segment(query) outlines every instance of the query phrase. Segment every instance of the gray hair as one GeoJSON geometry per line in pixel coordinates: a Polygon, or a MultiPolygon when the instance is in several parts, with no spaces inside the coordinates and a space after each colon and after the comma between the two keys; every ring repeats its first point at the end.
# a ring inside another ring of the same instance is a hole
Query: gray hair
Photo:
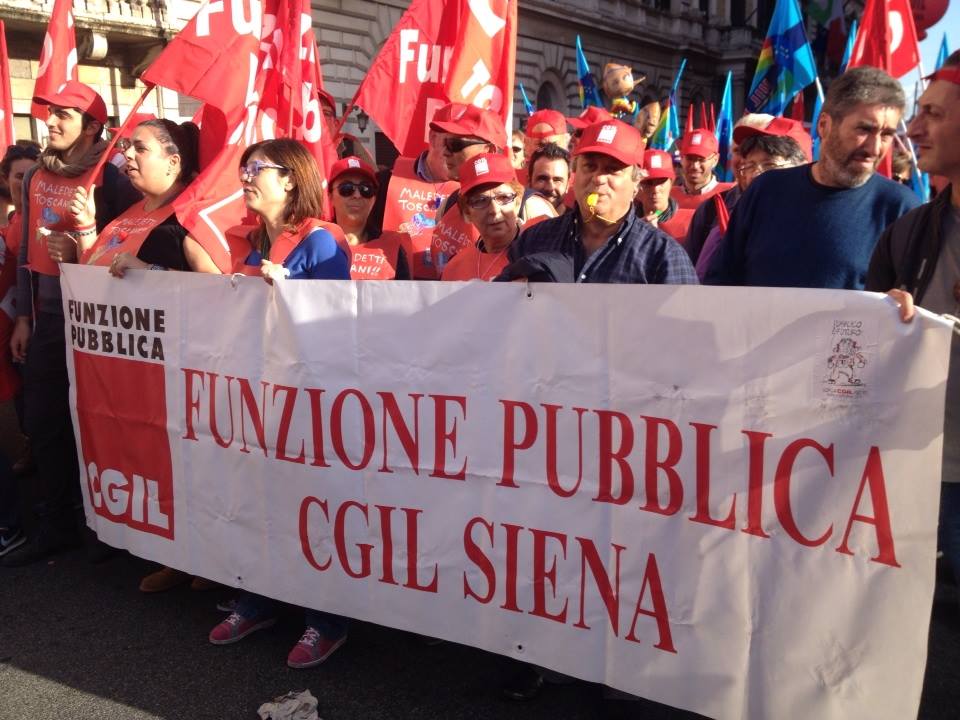
{"type": "Polygon", "coordinates": [[[850,69],[831,83],[821,110],[835,120],[843,120],[857,105],[880,105],[893,107],[903,112],[906,102],[904,92],[900,83],[885,72],[876,68],[863,66],[850,69]]]}

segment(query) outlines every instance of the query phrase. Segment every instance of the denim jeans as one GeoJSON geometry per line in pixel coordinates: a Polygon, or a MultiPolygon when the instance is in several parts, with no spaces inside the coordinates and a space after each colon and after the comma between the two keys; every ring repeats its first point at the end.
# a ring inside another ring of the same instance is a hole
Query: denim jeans
{"type": "MultiPolygon", "coordinates": [[[[311,609],[305,609],[305,625],[316,629],[323,637],[332,640],[337,640],[346,635],[349,623],[347,618],[311,609]]],[[[241,594],[238,599],[236,611],[245,618],[266,618],[276,615],[281,603],[276,600],[241,590],[241,594]]]]}
{"type": "Polygon", "coordinates": [[[938,545],[953,570],[956,581],[960,586],[960,483],[952,482],[942,482],[941,487],[941,496],[938,535],[938,545]]]}

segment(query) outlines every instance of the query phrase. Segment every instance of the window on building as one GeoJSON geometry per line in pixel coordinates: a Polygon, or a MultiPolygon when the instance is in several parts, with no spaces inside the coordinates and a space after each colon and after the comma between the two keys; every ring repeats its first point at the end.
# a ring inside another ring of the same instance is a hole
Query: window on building
{"type": "Polygon", "coordinates": [[[775,0],[757,0],[757,12],[755,18],[755,26],[765,33],[771,21],[775,3],[775,0]]]}
{"type": "Polygon", "coordinates": [[[746,4],[745,0],[731,0],[731,25],[735,27],[743,27],[746,23],[746,4]]]}
{"type": "Polygon", "coordinates": [[[542,82],[537,92],[537,96],[535,105],[537,109],[561,109],[561,105],[559,93],[552,83],[548,82],[542,82]]]}

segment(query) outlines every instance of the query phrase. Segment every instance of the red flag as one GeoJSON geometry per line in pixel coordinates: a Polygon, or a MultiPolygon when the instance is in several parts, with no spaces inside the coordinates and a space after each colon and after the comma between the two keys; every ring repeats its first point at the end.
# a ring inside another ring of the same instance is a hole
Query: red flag
{"type": "Polygon", "coordinates": [[[794,98],[791,110],[791,118],[802,123],[805,117],[805,104],[803,91],[801,89],[794,98]]]}
{"type": "Polygon", "coordinates": [[[693,103],[689,103],[688,110],[684,134],[687,135],[691,134],[694,130],[694,116],[695,108],[693,103]]]}
{"type": "Polygon", "coordinates": [[[700,122],[699,129],[709,129],[709,123],[707,117],[707,112],[706,105],[705,101],[701,101],[700,106],[700,122]]]}
{"type": "Polygon", "coordinates": [[[714,133],[716,133],[716,117],[715,106],[712,101],[710,104],[710,121],[709,130],[714,133]]]}
{"type": "MultiPolygon", "coordinates": [[[[55,0],[47,30],[44,39],[33,95],[53,93],[69,80],[77,80],[77,57],[72,0],[55,0]]],[[[47,105],[32,103],[31,116],[44,121],[50,113],[47,105]]]]}
{"type": "Polygon", "coordinates": [[[13,105],[12,100],[9,66],[4,23],[0,19],[0,149],[4,149],[15,142],[13,105]]]}
{"type": "Polygon", "coordinates": [[[193,97],[204,103],[200,155],[208,164],[174,203],[178,219],[211,256],[221,271],[229,272],[243,262],[249,250],[227,233],[228,229],[239,224],[246,213],[238,173],[239,160],[247,145],[276,137],[292,137],[305,143],[317,161],[321,174],[325,178],[327,136],[317,93],[322,81],[308,0],[265,0],[261,3],[250,3],[243,0],[221,0],[204,4],[183,30],[168,45],[143,75],[142,79],[193,97]]]}
{"type": "Polygon", "coordinates": [[[919,65],[920,59],[917,37],[912,11],[908,0],[867,0],[863,13],[860,27],[855,40],[848,67],[869,66],[881,68],[894,77],[900,77],[908,73],[919,65]]]}
{"type": "Polygon", "coordinates": [[[513,0],[413,0],[372,64],[353,101],[370,115],[404,156],[414,156],[426,148],[429,122],[436,110],[449,102],[471,103],[498,113],[509,127],[512,113],[516,49],[517,3],[513,0]]]}

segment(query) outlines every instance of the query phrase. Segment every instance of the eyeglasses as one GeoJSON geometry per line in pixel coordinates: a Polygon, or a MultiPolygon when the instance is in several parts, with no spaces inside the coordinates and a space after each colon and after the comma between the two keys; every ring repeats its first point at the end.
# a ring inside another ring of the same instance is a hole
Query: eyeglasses
{"type": "Polygon", "coordinates": [[[115,145],[115,148],[120,152],[126,152],[132,145],[132,140],[129,138],[120,138],[115,145]]]}
{"type": "Polygon", "coordinates": [[[466,203],[471,209],[480,211],[488,208],[492,202],[496,202],[499,207],[506,207],[513,203],[517,197],[517,193],[497,193],[493,195],[474,195],[467,199],[466,203]]]}
{"type": "Polygon", "coordinates": [[[455,137],[453,138],[446,138],[444,141],[444,148],[451,154],[456,154],[463,151],[467,147],[484,144],[488,144],[486,140],[475,138],[467,138],[455,137]]]}
{"type": "Polygon", "coordinates": [[[758,175],[770,170],[786,167],[786,163],[780,162],[767,162],[765,163],[746,163],[740,166],[739,171],[742,176],[758,175]]]}
{"type": "Polygon", "coordinates": [[[248,162],[240,168],[240,178],[242,182],[247,182],[258,176],[263,169],[270,168],[282,171],[288,171],[288,168],[280,165],[259,160],[253,160],[248,162]]]}
{"type": "Polygon", "coordinates": [[[373,197],[376,192],[376,188],[370,182],[364,182],[356,183],[348,181],[338,185],[335,189],[341,197],[347,198],[353,196],[355,191],[359,191],[361,197],[368,199],[373,197]]]}

